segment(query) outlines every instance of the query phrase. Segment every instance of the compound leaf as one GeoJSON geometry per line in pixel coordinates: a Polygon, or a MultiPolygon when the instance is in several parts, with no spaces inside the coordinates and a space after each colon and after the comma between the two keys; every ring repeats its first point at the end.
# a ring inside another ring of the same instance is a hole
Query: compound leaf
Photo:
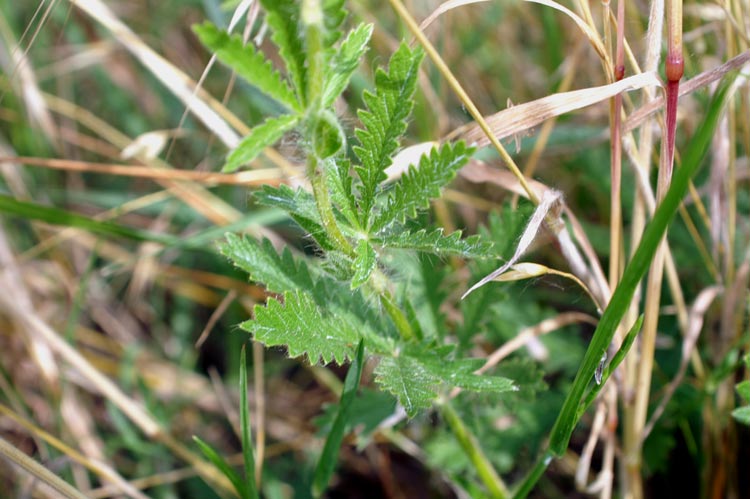
{"type": "Polygon", "coordinates": [[[284,61],[288,72],[296,90],[299,102],[305,103],[306,75],[306,52],[303,37],[304,31],[301,27],[299,21],[300,9],[298,0],[260,0],[266,12],[266,21],[272,32],[271,38],[279,49],[279,54],[284,61]]]}
{"type": "Polygon", "coordinates": [[[326,108],[332,105],[336,98],[346,89],[352,75],[359,65],[360,61],[367,49],[367,45],[373,30],[373,24],[361,24],[351,31],[331,59],[329,67],[326,72],[322,98],[322,106],[326,108]]]}
{"type": "Polygon", "coordinates": [[[434,254],[441,256],[449,256],[453,255],[473,258],[494,257],[493,244],[477,235],[462,239],[460,231],[456,231],[446,236],[442,227],[430,232],[424,229],[415,232],[395,231],[373,241],[387,248],[409,249],[434,254]]]}
{"type": "Polygon", "coordinates": [[[266,306],[256,305],[254,309],[255,319],[242,323],[241,327],[252,334],[256,340],[268,346],[286,346],[291,357],[306,355],[311,363],[316,363],[321,359],[325,364],[334,361],[340,365],[351,357],[360,338],[360,334],[357,325],[349,323],[343,315],[323,316],[310,294],[300,291],[292,291],[284,294],[284,304],[273,298],[269,299],[266,306]]]}
{"type": "Polygon", "coordinates": [[[249,274],[251,280],[263,284],[270,291],[274,293],[282,293],[295,290],[312,289],[314,285],[313,280],[307,267],[304,263],[295,261],[289,250],[285,248],[281,255],[277,253],[271,242],[266,239],[260,242],[249,236],[243,237],[229,233],[226,237],[226,242],[220,244],[219,248],[221,253],[230,259],[237,266],[249,274]]]}
{"type": "Polygon", "coordinates": [[[344,0],[323,0],[323,4],[322,6],[324,17],[324,24],[326,32],[324,41],[326,46],[330,47],[340,38],[341,34],[340,26],[346,18],[347,14],[346,10],[344,8],[344,0]]]}
{"type": "Polygon", "coordinates": [[[455,177],[456,173],[468,160],[472,152],[463,142],[459,142],[454,145],[444,144],[439,150],[433,148],[429,155],[423,155],[420,160],[418,169],[412,165],[396,184],[387,198],[385,204],[370,226],[375,233],[393,221],[403,221],[409,217],[415,217],[419,209],[429,208],[429,201],[440,196],[440,189],[448,183],[455,177]]]}
{"type": "Polygon", "coordinates": [[[286,114],[278,117],[268,119],[261,124],[254,127],[247,136],[245,136],[237,147],[228,155],[226,164],[221,168],[225,172],[232,172],[256,158],[264,148],[272,145],[282,137],[284,133],[290,130],[297,124],[300,119],[299,115],[286,114]]]}
{"type": "Polygon", "coordinates": [[[416,88],[419,65],[423,57],[423,52],[419,49],[412,50],[403,43],[390,59],[388,72],[378,68],[375,77],[375,93],[365,92],[363,98],[369,110],[360,110],[358,114],[364,127],[355,131],[361,145],[353,148],[361,162],[361,166],[354,167],[362,182],[360,193],[360,211],[362,219],[362,226],[366,226],[374,203],[377,186],[386,178],[384,171],[392,162],[391,158],[399,146],[398,140],[406,130],[406,120],[413,106],[412,97],[416,88]]]}
{"type": "Polygon", "coordinates": [[[248,82],[289,109],[300,112],[301,108],[293,92],[284,80],[262,53],[256,50],[252,43],[244,44],[240,35],[230,36],[227,32],[219,29],[209,21],[193,28],[203,44],[216,54],[217,58],[232,69],[240,76],[248,82]]]}
{"type": "Polygon", "coordinates": [[[332,251],[335,247],[330,241],[324,229],[312,194],[300,188],[295,190],[283,184],[278,187],[265,185],[253,195],[259,203],[267,206],[279,208],[287,212],[301,228],[314,238],[323,249],[332,251]]]}
{"type": "Polygon", "coordinates": [[[415,416],[419,410],[429,408],[436,397],[441,386],[458,387],[473,391],[500,393],[518,389],[511,379],[492,376],[481,376],[473,373],[482,364],[482,360],[469,359],[453,360],[446,359],[444,354],[428,345],[424,344],[412,347],[391,357],[384,357],[375,370],[376,380],[382,387],[396,396],[410,417],[415,416]]]}
{"type": "Polygon", "coordinates": [[[353,180],[350,171],[350,162],[347,160],[337,159],[328,170],[330,172],[326,177],[330,191],[331,199],[341,213],[353,227],[358,228],[360,223],[357,216],[356,199],[353,190],[353,180]]]}

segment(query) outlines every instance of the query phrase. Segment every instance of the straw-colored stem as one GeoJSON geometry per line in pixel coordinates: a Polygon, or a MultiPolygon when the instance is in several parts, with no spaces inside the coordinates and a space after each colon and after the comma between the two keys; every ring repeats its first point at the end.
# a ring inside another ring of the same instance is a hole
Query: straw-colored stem
{"type": "Polygon", "coordinates": [[[0,454],[10,461],[17,465],[27,473],[32,476],[48,485],[63,497],[73,499],[84,499],[87,497],[72,486],[57,476],[42,465],[13,446],[4,439],[0,437],[0,454]]]}

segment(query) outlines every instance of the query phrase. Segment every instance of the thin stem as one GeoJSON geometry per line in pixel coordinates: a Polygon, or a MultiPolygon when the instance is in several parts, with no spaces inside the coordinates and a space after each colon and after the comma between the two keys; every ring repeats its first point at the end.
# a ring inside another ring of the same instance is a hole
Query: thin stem
{"type": "Polygon", "coordinates": [[[396,327],[399,334],[403,340],[410,341],[415,340],[415,334],[408,320],[401,309],[395,304],[391,295],[387,290],[383,289],[379,294],[380,301],[383,306],[396,327]]]}
{"type": "Polygon", "coordinates": [[[308,156],[307,173],[313,189],[313,193],[325,232],[336,244],[338,249],[350,256],[354,254],[353,247],[343,234],[337,224],[330,199],[325,177],[325,170],[318,167],[320,161],[311,152],[308,156]]]}
{"type": "Polygon", "coordinates": [[[85,498],[86,496],[29,456],[19,450],[5,440],[0,437],[0,455],[4,456],[7,460],[12,462],[21,468],[28,474],[48,485],[63,497],[73,499],[78,499],[85,498]]]}
{"type": "Polygon", "coordinates": [[[502,499],[510,496],[507,486],[496,472],[479,445],[475,437],[466,426],[448,400],[443,400],[439,405],[442,414],[446,422],[451,429],[462,448],[472,463],[480,478],[487,488],[491,497],[498,499],[502,499]]]}
{"type": "Polygon", "coordinates": [[[541,202],[535,192],[531,189],[522,173],[510,155],[497,138],[471,99],[428,39],[424,35],[415,21],[400,0],[389,0],[394,9],[424,49],[427,54],[468,111],[488,138],[490,142],[497,151],[503,161],[515,176],[531,201],[536,205],[541,202]]]}
{"type": "MultiPolygon", "coordinates": [[[[666,237],[663,237],[649,271],[647,282],[644,328],[642,336],[632,426],[629,436],[633,440],[625,458],[625,464],[630,484],[630,491],[636,499],[643,497],[643,487],[641,473],[641,451],[649,399],[654,358],[655,343],[665,259],[667,247],[666,237]]],[[[665,140],[662,145],[661,161],[657,183],[657,206],[660,204],[671,183],[675,148],[676,119],[679,83],[684,71],[684,62],[682,52],[682,0],[667,0],[666,7],[668,52],[665,64],[665,72],[667,80],[666,95],[665,140]]]]}

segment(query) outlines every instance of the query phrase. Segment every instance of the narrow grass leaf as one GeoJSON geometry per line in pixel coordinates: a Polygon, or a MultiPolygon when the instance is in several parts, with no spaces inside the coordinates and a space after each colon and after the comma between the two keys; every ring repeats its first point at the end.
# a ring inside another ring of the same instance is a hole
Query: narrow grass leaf
{"type": "Polygon", "coordinates": [[[629,306],[637,285],[646,273],[655,252],[688,188],[690,180],[702,162],[709,148],[714,131],[721,116],[729,93],[729,83],[731,79],[727,79],[719,86],[709,107],[708,113],[693,137],[683,155],[684,160],[681,168],[675,172],[670,188],[645,229],[640,243],[624,272],[620,283],[615,290],[594,334],[572,386],[552,430],[549,447],[554,454],[560,456],[565,452],[571,435],[577,423],[578,410],[586,389],[591,381],[602,356],[612,340],[616,329],[629,306]]]}
{"type": "Polygon", "coordinates": [[[263,123],[253,128],[248,135],[243,138],[238,146],[228,155],[226,164],[222,168],[222,172],[232,172],[256,158],[261,153],[263,149],[272,145],[282,137],[284,133],[292,129],[300,120],[300,116],[296,115],[284,115],[277,117],[268,119],[263,123]]]}
{"type": "Polygon", "coordinates": [[[251,499],[245,482],[233,468],[211,447],[197,436],[193,436],[193,439],[199,447],[208,460],[231,482],[237,493],[242,499],[251,499]]]}
{"type": "Polygon", "coordinates": [[[315,469],[312,489],[314,497],[320,497],[327,487],[333,473],[343,439],[345,430],[350,418],[352,406],[358,390],[364,363],[364,341],[360,340],[354,358],[346,376],[336,416],[315,469]]]}
{"type": "Polygon", "coordinates": [[[346,89],[354,72],[358,68],[360,61],[364,55],[373,30],[373,25],[363,23],[350,32],[337,51],[332,57],[329,66],[326,70],[322,99],[322,106],[326,108],[332,105],[337,97],[346,89]]]}
{"type": "Polygon", "coordinates": [[[294,94],[282,77],[273,67],[270,61],[250,43],[244,44],[240,35],[231,36],[225,31],[219,29],[209,21],[201,25],[196,25],[193,29],[205,46],[215,53],[217,58],[232,69],[241,77],[264,93],[289,109],[300,112],[301,107],[294,94]]]}
{"type": "Polygon", "coordinates": [[[160,243],[169,246],[180,244],[180,239],[172,236],[131,228],[109,221],[100,221],[65,210],[24,201],[20,201],[10,196],[0,195],[0,213],[21,217],[27,220],[35,220],[54,225],[83,229],[96,234],[115,237],[122,237],[139,241],[147,241],[160,243]]]}
{"type": "Polygon", "coordinates": [[[246,356],[246,349],[244,345],[242,346],[240,360],[240,414],[241,436],[245,479],[247,485],[248,497],[252,499],[258,499],[259,495],[255,478],[255,464],[254,451],[251,436],[252,431],[250,423],[248,399],[248,386],[246,356]]]}
{"type": "Polygon", "coordinates": [[[598,381],[589,392],[584,401],[580,405],[577,416],[579,420],[594,401],[610,377],[625,358],[636,339],[642,327],[644,315],[641,314],[626,335],[619,349],[611,361],[601,372],[601,376],[598,381]]]}

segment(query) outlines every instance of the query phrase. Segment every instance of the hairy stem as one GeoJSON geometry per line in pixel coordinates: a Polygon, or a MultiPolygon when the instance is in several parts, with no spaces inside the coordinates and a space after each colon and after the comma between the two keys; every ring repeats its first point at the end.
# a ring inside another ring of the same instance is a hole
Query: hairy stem
{"type": "Polygon", "coordinates": [[[507,487],[500,477],[496,472],[476,440],[459,416],[448,400],[443,400],[439,405],[442,414],[446,422],[451,429],[455,437],[470,460],[483,483],[487,487],[490,497],[498,499],[502,499],[510,496],[507,487]]]}
{"type": "Polygon", "coordinates": [[[340,230],[336,221],[329,195],[325,177],[325,170],[319,168],[319,160],[312,153],[308,155],[307,168],[307,173],[313,189],[313,193],[323,226],[326,233],[341,251],[352,257],[354,253],[353,247],[340,230]]]}

